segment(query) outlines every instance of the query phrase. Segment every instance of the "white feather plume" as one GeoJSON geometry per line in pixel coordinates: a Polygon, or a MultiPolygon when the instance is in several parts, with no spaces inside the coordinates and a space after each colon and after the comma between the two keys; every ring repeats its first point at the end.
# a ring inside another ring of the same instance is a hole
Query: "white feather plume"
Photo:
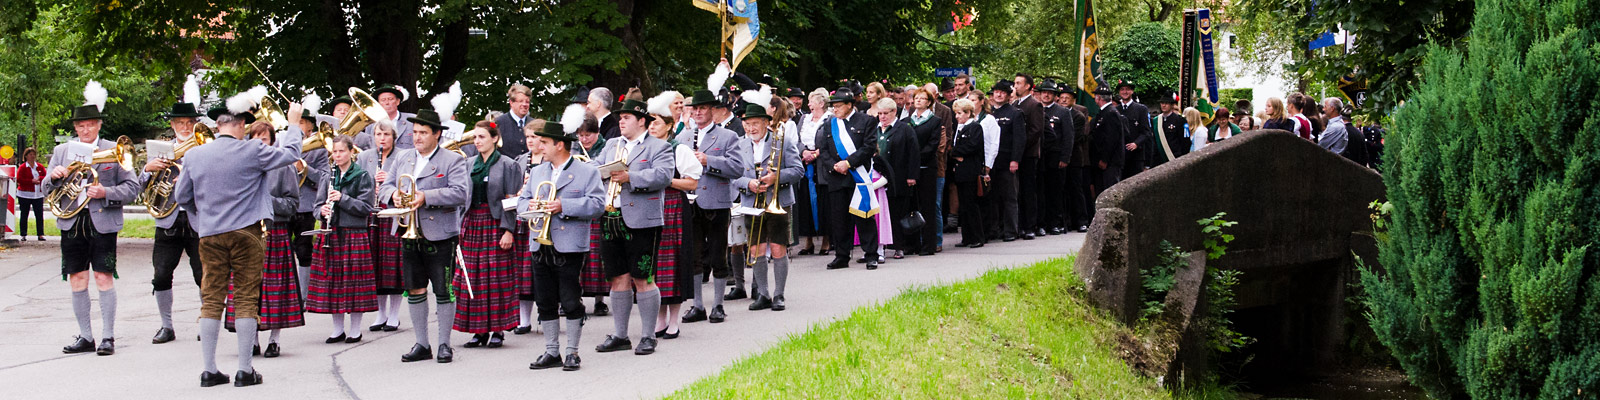
{"type": "Polygon", "coordinates": [[[773,97],[772,88],[762,83],[760,90],[746,90],[741,93],[741,99],[748,103],[759,105],[771,112],[771,101],[773,97]]]}
{"type": "Polygon", "coordinates": [[[409,99],[410,94],[408,90],[402,86],[394,86],[402,95],[401,101],[405,101],[409,99]]]}
{"type": "Polygon", "coordinates": [[[671,110],[671,104],[680,94],[674,91],[667,91],[647,100],[647,108],[649,113],[660,116],[667,117],[672,117],[671,110]]]}
{"type": "Polygon", "coordinates": [[[707,81],[707,89],[714,94],[718,93],[724,86],[727,80],[731,75],[731,70],[727,64],[719,63],[713,74],[711,74],[707,81]]]}
{"type": "Polygon", "coordinates": [[[309,93],[302,101],[303,109],[313,115],[320,115],[319,111],[323,102],[322,98],[314,93],[309,93]]]}
{"type": "Polygon", "coordinates": [[[568,134],[575,134],[583,123],[587,114],[585,107],[578,104],[570,104],[564,111],[560,120],[564,132],[568,134]]]}
{"type": "Polygon", "coordinates": [[[108,96],[107,91],[98,81],[90,80],[86,85],[83,93],[86,101],[84,105],[94,105],[99,111],[103,112],[108,96]]]}
{"type": "Polygon", "coordinates": [[[229,98],[226,103],[229,112],[233,114],[238,114],[248,112],[257,106],[262,98],[266,96],[268,90],[263,86],[258,85],[244,92],[235,95],[229,98]]]}
{"type": "Polygon", "coordinates": [[[200,103],[202,99],[197,76],[190,74],[187,78],[183,88],[183,102],[194,105],[197,109],[200,107],[200,103]]]}
{"type": "Polygon", "coordinates": [[[459,82],[455,82],[446,92],[437,94],[431,101],[431,103],[436,112],[443,118],[448,118],[453,114],[460,104],[462,100],[459,82]]]}

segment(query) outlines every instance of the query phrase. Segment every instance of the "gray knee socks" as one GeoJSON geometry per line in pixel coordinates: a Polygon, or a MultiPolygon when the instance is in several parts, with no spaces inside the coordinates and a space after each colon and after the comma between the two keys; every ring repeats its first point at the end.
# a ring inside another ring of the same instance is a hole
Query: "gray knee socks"
{"type": "Polygon", "coordinates": [[[89,341],[93,342],[94,338],[89,314],[90,310],[90,303],[87,289],[72,292],[72,303],[74,314],[80,329],[79,337],[89,341]]]}
{"type": "Polygon", "coordinates": [[[428,336],[428,304],[425,300],[425,295],[413,295],[408,307],[413,326],[416,343],[425,346],[430,346],[430,340],[428,336]]]}
{"type": "Polygon", "coordinates": [[[441,345],[449,344],[456,312],[456,305],[453,301],[448,303],[439,303],[437,311],[438,331],[438,340],[441,345]]]}
{"type": "Polygon", "coordinates": [[[752,288],[757,296],[752,296],[753,298],[758,296],[767,297],[771,297],[768,293],[767,276],[767,272],[770,262],[770,258],[766,256],[760,256],[754,263],[752,271],[752,288]]]}
{"type": "Polygon", "coordinates": [[[774,287],[772,291],[772,297],[778,297],[783,296],[789,269],[789,257],[775,258],[773,262],[774,287]]]}
{"type": "MultiPolygon", "coordinates": [[[[221,321],[217,319],[202,318],[200,321],[200,331],[202,350],[203,363],[205,371],[209,372],[218,373],[219,371],[216,365],[216,350],[221,321]]],[[[244,354],[249,355],[248,349],[244,354]]]]}
{"type": "Polygon", "coordinates": [[[704,285],[703,280],[703,274],[696,274],[692,276],[693,288],[694,306],[698,308],[705,309],[704,300],[703,289],[704,285]]]}
{"type": "Polygon", "coordinates": [[[651,290],[646,292],[641,292],[637,294],[638,303],[642,329],[641,338],[653,338],[656,331],[656,323],[661,304],[660,290],[651,290]]]}
{"type": "Polygon", "coordinates": [[[170,289],[163,291],[156,291],[155,295],[163,328],[172,329],[173,327],[172,317],[173,295],[170,289]]]}
{"type": "MultiPolygon", "coordinates": [[[[615,329],[614,336],[624,339],[629,337],[628,329],[629,321],[634,301],[632,291],[623,291],[611,290],[610,295],[612,316],[615,329]]],[[[653,315],[649,318],[654,318],[653,315]]]]}
{"type": "Polygon", "coordinates": [[[236,328],[238,340],[238,371],[253,371],[251,364],[252,354],[258,328],[258,320],[254,318],[236,318],[236,328]]]}
{"type": "MultiPolygon", "coordinates": [[[[575,319],[567,319],[566,322],[568,341],[565,350],[565,354],[575,354],[578,348],[583,326],[587,318],[579,318],[575,319]]],[[[547,333],[554,331],[547,331],[547,333]]]]}
{"type": "Polygon", "coordinates": [[[725,289],[727,284],[727,280],[722,278],[715,278],[711,280],[712,293],[712,307],[722,306],[726,293],[725,289]]]}
{"type": "Polygon", "coordinates": [[[114,324],[116,312],[117,299],[114,287],[113,289],[100,291],[98,301],[101,308],[102,324],[102,338],[114,338],[114,324]]]}
{"type": "Polygon", "coordinates": [[[545,354],[559,356],[560,342],[559,320],[553,319],[554,320],[538,321],[542,329],[545,341],[545,354]]]}

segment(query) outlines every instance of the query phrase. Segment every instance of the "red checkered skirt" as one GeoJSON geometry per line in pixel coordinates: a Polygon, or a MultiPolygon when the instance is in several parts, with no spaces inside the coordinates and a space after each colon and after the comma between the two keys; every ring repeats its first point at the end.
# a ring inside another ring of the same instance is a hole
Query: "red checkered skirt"
{"type": "Polygon", "coordinates": [[[589,251],[585,264],[580,273],[580,283],[584,296],[595,296],[608,295],[610,284],[606,276],[600,257],[599,244],[601,233],[600,221],[604,216],[597,218],[591,222],[589,251]]]}
{"type": "MultiPolygon", "coordinates": [[[[289,222],[273,222],[266,237],[265,260],[262,276],[262,285],[258,323],[259,330],[269,330],[304,326],[303,309],[289,236],[289,222]]],[[[231,282],[226,305],[226,328],[234,331],[234,308],[231,282]]]]}
{"type": "MultiPolygon", "coordinates": [[[[685,194],[678,190],[668,188],[663,196],[664,212],[663,226],[659,238],[660,242],[657,248],[654,283],[659,287],[661,299],[668,304],[677,304],[670,301],[676,300],[680,304],[684,294],[681,283],[690,279],[693,271],[688,271],[694,265],[679,259],[688,254],[687,250],[683,249],[685,231],[685,207],[687,203],[685,194]],[[684,271],[679,270],[678,265],[684,266],[684,271]]],[[[692,289],[688,293],[692,295],[692,289]]]]}
{"type": "Polygon", "coordinates": [[[530,231],[525,221],[519,220],[513,233],[516,243],[513,249],[514,254],[513,264],[516,270],[516,294],[520,296],[532,296],[534,292],[534,275],[532,254],[529,249],[531,236],[530,231]]]}
{"type": "Polygon", "coordinates": [[[512,262],[514,251],[499,248],[499,220],[492,218],[488,204],[480,204],[471,207],[463,221],[461,240],[461,250],[466,273],[470,274],[472,291],[469,295],[466,290],[467,286],[460,274],[455,276],[453,286],[457,288],[457,301],[453,330],[470,333],[486,333],[509,330],[517,327],[519,323],[515,281],[516,269],[512,262]]]}
{"type": "MultiPolygon", "coordinates": [[[[387,218],[378,218],[375,213],[369,216],[369,224],[372,228],[371,235],[376,248],[375,257],[376,261],[377,289],[380,294],[399,294],[405,292],[405,286],[402,267],[401,248],[401,243],[397,234],[390,234],[395,219],[387,218]]],[[[388,207],[380,205],[380,210],[388,207]]]]}
{"type": "Polygon", "coordinates": [[[368,228],[350,228],[336,227],[333,233],[319,236],[313,243],[313,256],[310,268],[309,287],[306,305],[307,311],[315,313],[343,313],[372,312],[377,310],[376,281],[372,243],[368,228]]]}

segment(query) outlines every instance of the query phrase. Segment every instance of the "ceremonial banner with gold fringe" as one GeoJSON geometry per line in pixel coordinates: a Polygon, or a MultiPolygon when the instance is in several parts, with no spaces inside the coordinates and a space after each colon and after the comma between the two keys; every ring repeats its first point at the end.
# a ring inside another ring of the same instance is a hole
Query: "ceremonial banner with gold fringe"
{"type": "Polygon", "coordinates": [[[694,5],[699,8],[716,13],[719,18],[723,53],[731,52],[729,59],[732,69],[736,70],[741,61],[754,49],[759,39],[760,29],[757,0],[692,0],[694,5]]]}

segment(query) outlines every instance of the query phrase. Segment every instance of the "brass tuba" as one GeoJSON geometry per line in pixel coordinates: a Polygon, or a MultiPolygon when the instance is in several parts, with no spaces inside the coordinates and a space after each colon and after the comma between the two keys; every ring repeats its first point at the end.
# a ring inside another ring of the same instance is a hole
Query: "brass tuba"
{"type": "Polygon", "coordinates": [[[549,227],[553,217],[548,209],[548,204],[557,200],[553,181],[543,181],[534,187],[534,195],[528,204],[528,211],[524,215],[530,230],[535,235],[532,239],[543,245],[552,245],[549,227]]]}
{"type": "MultiPolygon", "coordinates": [[[[310,133],[302,140],[301,150],[303,154],[315,150],[331,147],[336,135],[330,125],[323,121],[318,132],[310,133]]],[[[299,184],[303,186],[308,178],[308,168],[301,168],[297,170],[299,177],[299,184]]],[[[354,152],[359,150],[352,149],[354,152]]],[[[302,159],[301,163],[305,163],[302,159]]]]}
{"type": "Polygon", "coordinates": [[[335,132],[348,136],[354,136],[376,121],[388,119],[388,115],[377,102],[374,98],[364,91],[352,87],[347,91],[352,101],[353,109],[340,120],[335,132]]]}
{"type": "Polygon", "coordinates": [[[404,239],[419,239],[423,237],[419,234],[417,210],[409,205],[417,194],[416,180],[414,176],[409,174],[403,174],[397,178],[396,183],[400,197],[400,203],[397,207],[383,210],[378,213],[379,218],[396,218],[396,225],[407,229],[399,238],[404,239]]]}
{"type": "Polygon", "coordinates": [[[139,197],[146,206],[149,214],[153,217],[158,219],[167,217],[177,210],[176,200],[172,196],[178,174],[182,171],[182,165],[179,163],[187,151],[194,148],[207,143],[214,139],[214,135],[211,129],[203,124],[196,123],[190,138],[175,145],[172,158],[168,167],[152,174],[146,183],[139,197]]]}
{"type": "Polygon", "coordinates": [[[56,181],[61,183],[51,189],[43,201],[51,206],[53,214],[60,218],[72,218],[86,208],[88,201],[78,201],[79,197],[83,194],[87,187],[99,183],[98,173],[94,169],[94,164],[115,163],[126,171],[134,171],[135,149],[127,136],[120,136],[114,147],[92,153],[90,162],[74,161],[68,165],[68,172],[66,176],[56,181]]]}
{"type": "Polygon", "coordinates": [[[283,111],[274,103],[270,97],[265,96],[260,99],[260,105],[254,113],[255,119],[269,122],[275,131],[280,131],[288,129],[289,125],[288,120],[283,111]]]}

